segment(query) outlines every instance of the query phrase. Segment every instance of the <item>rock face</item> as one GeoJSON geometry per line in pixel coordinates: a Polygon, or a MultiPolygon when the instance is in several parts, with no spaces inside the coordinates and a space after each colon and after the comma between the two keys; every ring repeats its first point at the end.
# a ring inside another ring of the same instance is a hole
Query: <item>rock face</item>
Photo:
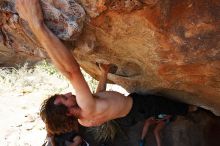
{"type": "MultiPolygon", "coordinates": [[[[130,92],[158,92],[188,103],[197,105],[210,110],[217,115],[220,115],[220,24],[220,0],[184,0],[98,0],[80,0],[76,1],[72,0],[42,0],[42,4],[46,23],[49,27],[72,51],[81,66],[90,74],[97,79],[98,75],[98,68],[95,62],[102,62],[114,64],[118,70],[108,75],[109,81],[122,85],[130,92]]],[[[26,23],[20,19],[14,7],[14,0],[2,0],[0,3],[0,17],[2,21],[0,23],[0,62],[1,66],[10,65],[23,62],[27,60],[36,61],[47,57],[45,52],[31,32],[26,23]]]]}
{"type": "MultiPolygon", "coordinates": [[[[215,115],[220,115],[220,13],[220,0],[215,0],[124,0],[41,0],[46,23],[51,30],[61,39],[72,52],[81,66],[93,77],[98,78],[99,70],[95,62],[109,63],[114,64],[116,71],[110,73],[108,77],[109,81],[121,85],[130,92],[155,92],[166,95],[184,102],[197,105],[212,111],[215,115]]],[[[34,36],[25,22],[19,18],[14,6],[15,0],[0,0],[0,66],[6,66],[18,64],[27,61],[35,62],[44,58],[49,58],[34,36]]],[[[166,140],[167,145],[203,145],[216,145],[218,138],[220,138],[219,133],[214,127],[220,127],[219,120],[209,115],[202,115],[206,120],[199,123],[198,128],[184,119],[178,120],[179,122],[171,126],[167,135],[166,140]],[[191,133],[193,128],[195,129],[194,133],[195,139],[185,137],[180,133],[191,133]],[[212,140],[208,140],[203,144],[200,142],[205,137],[212,137],[212,140]],[[205,129],[209,131],[198,131],[205,129]],[[171,137],[175,134],[175,138],[171,137]]],[[[197,116],[201,119],[201,115],[191,117],[196,121],[197,116]]]]}
{"type": "MultiPolygon", "coordinates": [[[[15,0],[4,0],[0,2],[0,16],[1,20],[0,25],[1,30],[0,33],[0,48],[1,56],[0,65],[10,65],[20,63],[27,61],[37,61],[43,58],[47,57],[45,53],[36,39],[31,32],[26,22],[20,19],[15,9],[15,0]]],[[[53,32],[61,39],[67,41],[74,41],[80,34],[83,27],[83,23],[85,19],[85,12],[83,8],[79,4],[72,0],[49,1],[43,0],[41,2],[42,5],[46,23],[53,32]]]]}

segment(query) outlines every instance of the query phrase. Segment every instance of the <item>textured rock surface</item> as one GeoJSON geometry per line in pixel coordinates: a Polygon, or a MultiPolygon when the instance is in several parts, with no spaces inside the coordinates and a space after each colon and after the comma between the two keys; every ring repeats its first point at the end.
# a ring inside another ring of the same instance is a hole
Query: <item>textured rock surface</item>
{"type": "MultiPolygon", "coordinates": [[[[217,114],[220,112],[220,67],[220,43],[219,14],[216,12],[220,10],[219,1],[211,1],[203,0],[195,1],[189,0],[185,1],[175,0],[170,0],[166,1],[158,0],[139,1],[135,0],[129,1],[119,1],[115,0],[110,2],[106,1],[99,2],[94,12],[98,13],[100,11],[99,15],[92,19],[85,28],[85,32],[82,36],[81,42],[78,42],[78,48],[74,51],[81,65],[91,74],[95,76],[98,68],[95,66],[95,62],[108,62],[116,65],[118,68],[117,72],[108,76],[110,80],[121,85],[130,91],[145,92],[151,90],[159,91],[168,94],[172,94],[174,97],[189,103],[193,103],[211,110],[217,114]]],[[[89,6],[92,7],[91,3],[89,6]]]]}
{"type": "MultiPolygon", "coordinates": [[[[77,4],[74,0],[45,0],[43,3],[46,21],[48,25],[54,32],[58,36],[71,48],[79,63],[88,73],[97,78],[98,74],[98,69],[95,62],[106,62],[111,63],[117,66],[117,71],[109,75],[109,80],[125,87],[128,91],[145,92],[159,92],[170,95],[179,100],[201,106],[214,112],[215,114],[220,115],[220,30],[220,17],[219,13],[220,8],[220,4],[219,0],[187,0],[183,1],[179,0],[92,0],[78,0],[77,4]],[[82,5],[87,14],[86,18],[83,10],[78,3],[82,5]],[[85,21],[82,34],[79,36],[83,27],[82,22],[85,21]],[[74,43],[77,37],[78,41],[74,43]],[[76,18],[73,14],[77,14],[76,18]]],[[[27,25],[19,18],[14,9],[14,0],[1,0],[0,15],[1,20],[0,25],[0,64],[5,65],[22,62],[25,60],[38,60],[46,57],[45,53],[30,31],[27,25]]]]}

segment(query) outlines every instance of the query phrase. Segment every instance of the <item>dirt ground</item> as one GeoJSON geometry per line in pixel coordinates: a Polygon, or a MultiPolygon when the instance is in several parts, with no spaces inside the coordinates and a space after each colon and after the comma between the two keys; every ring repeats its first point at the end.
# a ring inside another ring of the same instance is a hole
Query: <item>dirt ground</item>
{"type": "Polygon", "coordinates": [[[39,110],[40,104],[42,100],[35,94],[18,95],[6,93],[0,95],[1,99],[0,106],[0,118],[1,116],[0,125],[0,145],[3,146],[38,146],[42,145],[43,142],[46,134],[44,128],[44,124],[41,120],[39,116],[39,110]]]}

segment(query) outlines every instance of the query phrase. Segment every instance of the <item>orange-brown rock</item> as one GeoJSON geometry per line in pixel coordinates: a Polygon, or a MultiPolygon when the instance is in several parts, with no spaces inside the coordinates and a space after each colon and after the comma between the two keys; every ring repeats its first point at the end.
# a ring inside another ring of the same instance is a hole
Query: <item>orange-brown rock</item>
{"type": "MultiPolygon", "coordinates": [[[[117,72],[108,75],[110,81],[121,85],[131,92],[158,92],[165,94],[182,101],[200,106],[211,111],[217,115],[220,115],[220,15],[220,0],[214,0],[128,0],[79,0],[77,4],[75,0],[44,0],[42,3],[47,24],[58,37],[62,39],[73,52],[78,61],[83,68],[94,77],[98,78],[98,68],[95,62],[104,62],[114,64],[117,68],[117,72]]],[[[14,0],[4,0],[0,2],[0,17],[2,21],[0,23],[0,61],[1,65],[6,65],[18,63],[28,60],[38,60],[47,57],[42,48],[34,37],[27,25],[19,17],[14,8],[14,0]]]]}

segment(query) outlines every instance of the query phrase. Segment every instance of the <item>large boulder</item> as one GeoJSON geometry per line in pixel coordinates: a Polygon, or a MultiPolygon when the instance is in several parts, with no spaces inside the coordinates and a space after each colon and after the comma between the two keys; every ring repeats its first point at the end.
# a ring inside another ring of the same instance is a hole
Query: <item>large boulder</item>
{"type": "MultiPolygon", "coordinates": [[[[101,62],[114,64],[117,70],[109,74],[108,80],[121,85],[130,92],[157,92],[190,104],[195,104],[211,111],[217,115],[220,115],[220,24],[220,0],[214,0],[154,0],[76,0],[42,0],[42,4],[45,17],[45,21],[48,26],[71,50],[81,66],[93,77],[98,78],[98,68],[95,62],[101,62]]],[[[21,63],[27,60],[36,61],[47,57],[45,52],[31,32],[27,24],[19,18],[14,6],[14,0],[2,0],[0,3],[0,17],[2,21],[0,23],[0,66],[21,63]]]]}

